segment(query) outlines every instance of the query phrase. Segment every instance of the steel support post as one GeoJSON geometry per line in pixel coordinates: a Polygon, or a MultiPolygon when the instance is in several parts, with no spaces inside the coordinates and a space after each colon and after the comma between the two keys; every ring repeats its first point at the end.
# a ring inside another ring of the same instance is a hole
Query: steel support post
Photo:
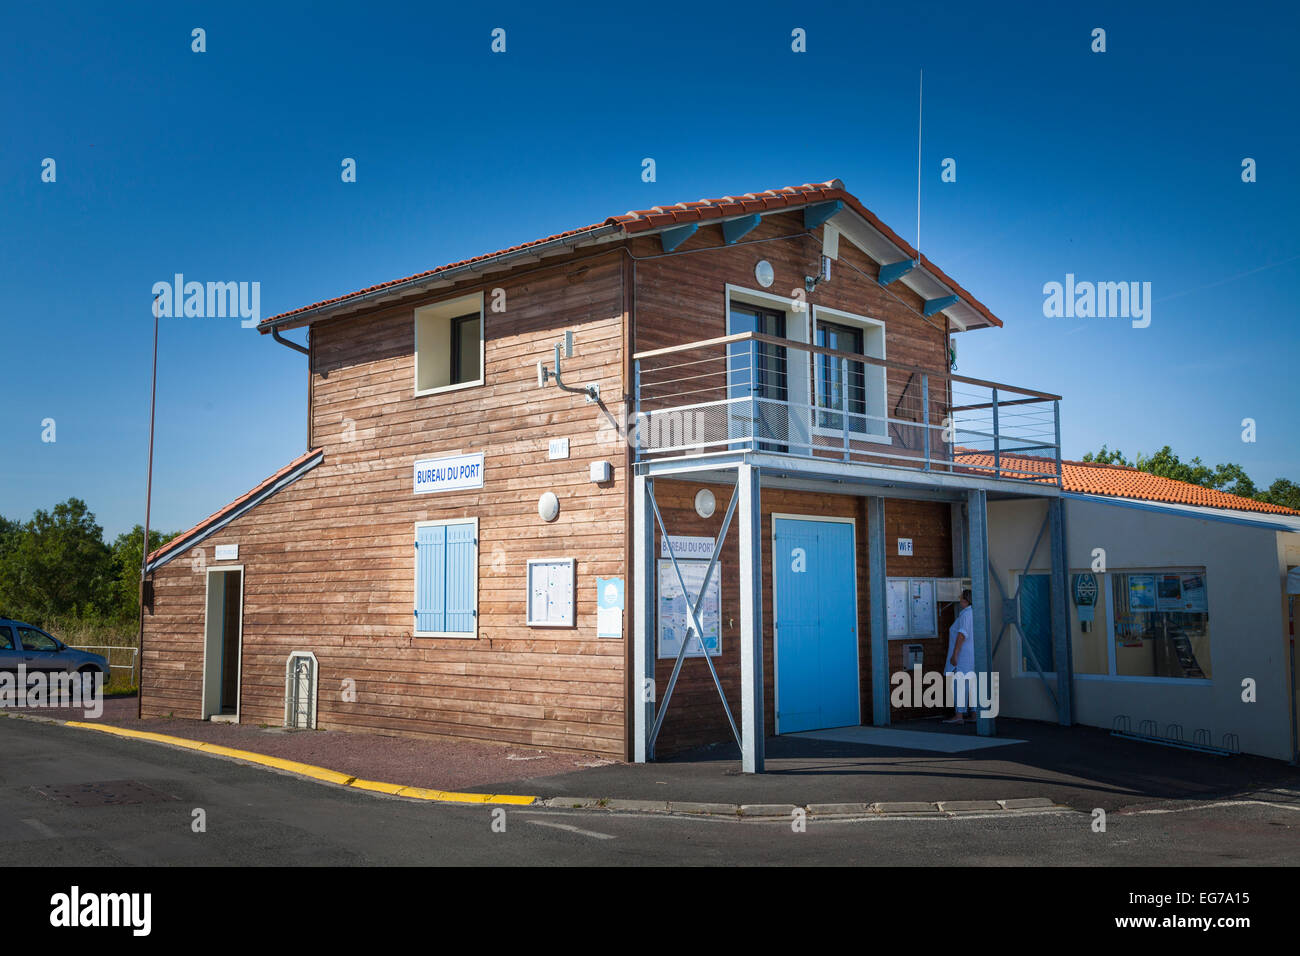
{"type": "Polygon", "coordinates": [[[876,496],[866,497],[868,540],[872,692],[872,718],[874,726],[888,726],[891,722],[890,699],[888,627],[887,608],[887,579],[884,510],[884,499],[876,496]]]}
{"type": "Polygon", "coordinates": [[[1058,496],[1048,503],[1051,526],[1051,594],[1054,662],[1057,684],[1056,702],[1058,709],[1058,721],[1063,727],[1072,724],[1072,670],[1071,635],[1067,604],[1069,575],[1065,536],[1064,503],[1058,496]]]}
{"type": "MultiPolygon", "coordinates": [[[[969,541],[970,576],[972,581],[974,661],[976,673],[991,693],[993,688],[993,678],[990,633],[990,604],[987,529],[987,493],[982,490],[967,491],[967,522],[969,541]]],[[[981,736],[993,736],[995,732],[995,719],[983,715],[984,707],[977,708],[977,733],[981,736]]]]}
{"type": "Polygon", "coordinates": [[[764,769],[764,702],[762,609],[763,585],[761,554],[761,495],[759,470],[751,464],[738,465],[739,554],[741,699],[741,733],[742,771],[746,773],[761,773],[764,769]]]}
{"type": "Polygon", "coordinates": [[[634,480],[634,550],[633,680],[631,705],[633,709],[633,762],[642,763],[654,758],[649,735],[654,723],[656,693],[654,684],[655,668],[654,614],[655,604],[655,522],[652,504],[653,479],[638,474],[634,480]]]}

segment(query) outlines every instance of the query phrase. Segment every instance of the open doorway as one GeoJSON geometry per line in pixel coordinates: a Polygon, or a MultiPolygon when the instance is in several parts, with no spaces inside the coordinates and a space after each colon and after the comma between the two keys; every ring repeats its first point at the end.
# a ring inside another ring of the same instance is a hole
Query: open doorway
{"type": "Polygon", "coordinates": [[[207,575],[202,718],[237,722],[239,710],[239,681],[242,644],[243,567],[209,568],[207,575]]]}

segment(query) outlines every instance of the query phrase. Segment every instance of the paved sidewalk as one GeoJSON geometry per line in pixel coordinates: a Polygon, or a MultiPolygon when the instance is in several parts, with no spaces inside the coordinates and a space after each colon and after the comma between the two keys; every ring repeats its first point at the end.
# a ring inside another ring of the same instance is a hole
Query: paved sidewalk
{"type": "Polygon", "coordinates": [[[493,792],[492,783],[505,792],[524,792],[516,782],[526,777],[560,775],[610,763],[601,757],[465,741],[438,740],[335,731],[289,731],[282,728],[263,728],[255,724],[232,724],[174,718],[137,719],[137,699],[133,696],[106,699],[103,713],[97,720],[84,716],[80,709],[58,708],[1,711],[63,720],[83,721],[198,740],[336,770],[351,776],[433,789],[493,792]]]}
{"type": "MultiPolygon", "coordinates": [[[[891,730],[861,729],[856,741],[820,739],[824,734],[767,739],[767,773],[757,776],[742,775],[735,745],[708,747],[642,766],[594,757],[463,741],[422,739],[335,731],[299,731],[174,719],[136,720],[134,697],[107,700],[101,723],[183,737],[328,768],[351,776],[414,787],[571,799],[599,807],[603,801],[649,801],[651,805],[714,804],[784,807],[795,806],[977,802],[1040,800],[1084,810],[1100,807],[1110,811],[1168,801],[1198,800],[1276,789],[1300,791],[1300,771],[1280,762],[1244,756],[1220,757],[1115,738],[1105,731],[999,718],[996,740],[976,739],[972,728],[947,726],[932,720],[911,721],[891,730]]],[[[27,712],[63,720],[83,720],[80,712],[53,709],[27,712]]]]}
{"type": "MultiPolygon", "coordinates": [[[[1245,756],[1221,757],[1113,738],[1108,731],[999,718],[999,737],[1022,741],[958,752],[896,748],[796,737],[768,738],[766,772],[757,777],[742,775],[735,744],[702,749],[644,766],[621,764],[520,781],[539,797],[573,796],[718,803],[791,805],[1040,799],[1086,811],[1099,807],[1111,811],[1169,801],[1199,800],[1278,788],[1300,791],[1300,771],[1281,762],[1245,756]]],[[[923,720],[901,724],[902,729],[932,735],[974,736],[974,730],[923,720]]]]}

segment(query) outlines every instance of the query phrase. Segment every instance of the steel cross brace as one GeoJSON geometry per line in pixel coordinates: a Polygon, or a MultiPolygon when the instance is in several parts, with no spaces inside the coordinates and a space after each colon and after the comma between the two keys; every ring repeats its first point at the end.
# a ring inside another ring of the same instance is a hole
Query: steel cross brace
{"type": "MultiPolygon", "coordinates": [[[[993,652],[991,656],[995,656],[1003,638],[1009,627],[1014,627],[1022,639],[1022,648],[1027,651],[1036,669],[1036,673],[1055,704],[1057,703],[1057,698],[1032,648],[1023,640],[1024,634],[1019,625],[1018,617],[1009,621],[1004,619],[1002,627],[994,644],[993,652]]],[[[1025,573],[1028,573],[1050,519],[1050,510],[1041,526],[1033,547],[1024,565],[1025,573]]],[[[1006,593],[998,577],[990,569],[989,573],[1005,603],[1006,593]]],[[[1018,615],[1020,592],[1023,579],[1023,573],[1012,599],[1016,605],[1018,615]]]]}
{"type": "Polygon", "coordinates": [[[675,662],[661,705],[657,709],[647,748],[647,759],[654,759],[654,747],[664,719],[693,635],[699,639],[704,658],[718,692],[736,742],[743,749],[741,737],[726,699],[720,680],[705,644],[699,614],[705,595],[714,572],[739,499],[739,481],[733,492],[698,595],[692,603],[672,545],[671,540],[653,493],[649,497],[657,524],[665,540],[669,541],[667,550],[680,588],[686,598],[689,615],[688,628],[675,662]]]}

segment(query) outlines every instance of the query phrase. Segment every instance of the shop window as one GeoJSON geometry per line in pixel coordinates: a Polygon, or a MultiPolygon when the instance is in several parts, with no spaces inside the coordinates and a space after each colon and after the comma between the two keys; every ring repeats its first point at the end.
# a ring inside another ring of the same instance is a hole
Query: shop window
{"type": "Polygon", "coordinates": [[[483,333],[482,294],[475,294],[415,310],[415,393],[421,395],[483,383],[483,333]]]}
{"type": "Polygon", "coordinates": [[[1144,570],[1111,573],[1111,595],[1113,612],[1114,676],[1126,677],[1206,679],[1211,677],[1211,652],[1205,571],[1167,570],[1144,570]]]}
{"type": "Polygon", "coordinates": [[[477,592],[478,558],[477,519],[451,521],[420,522],[416,526],[415,597],[415,636],[426,636],[477,637],[477,592]]]}

